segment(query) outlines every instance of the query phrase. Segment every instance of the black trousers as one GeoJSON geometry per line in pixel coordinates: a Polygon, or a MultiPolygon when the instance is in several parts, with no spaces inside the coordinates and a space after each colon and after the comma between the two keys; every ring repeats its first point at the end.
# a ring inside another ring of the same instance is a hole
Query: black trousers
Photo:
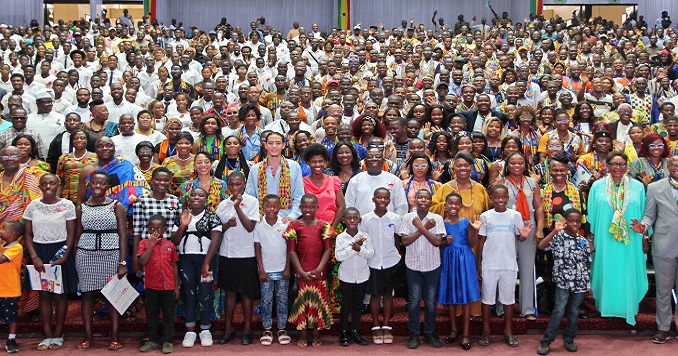
{"type": "Polygon", "coordinates": [[[351,330],[360,330],[360,321],[362,314],[363,297],[364,298],[367,286],[367,281],[362,283],[357,284],[340,281],[340,286],[342,294],[340,317],[340,327],[342,331],[349,331],[349,312],[351,315],[351,330]]]}
{"type": "Polygon", "coordinates": [[[147,318],[147,334],[149,341],[157,343],[164,342],[172,342],[175,335],[174,323],[175,319],[175,294],[174,290],[158,290],[146,289],[145,305],[147,318]],[[163,318],[163,327],[162,340],[158,330],[161,311],[163,318]]]}

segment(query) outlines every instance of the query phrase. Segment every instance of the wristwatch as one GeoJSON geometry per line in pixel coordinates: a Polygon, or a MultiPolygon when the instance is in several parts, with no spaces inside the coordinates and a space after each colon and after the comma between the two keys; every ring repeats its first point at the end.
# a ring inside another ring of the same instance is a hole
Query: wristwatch
{"type": "Polygon", "coordinates": [[[125,261],[120,261],[119,264],[121,266],[126,266],[127,264],[127,262],[125,261]]]}

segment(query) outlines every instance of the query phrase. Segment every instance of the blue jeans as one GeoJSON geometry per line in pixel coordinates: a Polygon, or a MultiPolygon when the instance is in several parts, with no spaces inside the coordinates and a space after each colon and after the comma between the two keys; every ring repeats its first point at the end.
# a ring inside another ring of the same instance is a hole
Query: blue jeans
{"type": "Polygon", "coordinates": [[[273,321],[272,318],[273,296],[275,293],[276,301],[277,325],[279,330],[284,330],[286,326],[288,315],[288,300],[289,280],[269,281],[267,282],[260,282],[261,286],[261,304],[262,322],[264,330],[271,330],[273,321]]]}
{"type": "MultiPolygon", "coordinates": [[[[194,254],[187,255],[181,255],[179,261],[180,277],[182,285],[181,290],[184,297],[184,304],[185,323],[186,327],[192,327],[196,326],[196,311],[199,307],[200,312],[201,330],[208,330],[211,326],[211,317],[214,299],[213,282],[204,283],[200,283],[202,266],[206,255],[194,254]]],[[[210,270],[214,272],[216,259],[214,257],[210,264],[210,270]]]]}
{"type": "Polygon", "coordinates": [[[437,301],[437,292],[440,274],[440,268],[426,272],[415,271],[408,268],[406,270],[408,293],[407,311],[408,309],[408,327],[411,334],[420,335],[420,301],[423,299],[425,303],[424,314],[424,334],[432,334],[435,330],[435,321],[437,301]]]}
{"type": "Polygon", "coordinates": [[[541,343],[550,343],[555,340],[562,318],[566,313],[567,319],[567,325],[563,332],[563,340],[568,341],[574,341],[576,334],[578,322],[578,317],[580,306],[584,299],[586,294],[585,292],[580,293],[576,293],[556,287],[555,294],[555,305],[551,313],[549,322],[544,336],[541,340],[541,343]]]}

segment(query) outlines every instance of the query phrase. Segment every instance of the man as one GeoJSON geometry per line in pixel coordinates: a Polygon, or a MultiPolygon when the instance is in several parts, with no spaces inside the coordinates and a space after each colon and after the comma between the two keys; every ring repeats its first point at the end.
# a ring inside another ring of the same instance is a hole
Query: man
{"type": "MultiPolygon", "coordinates": [[[[71,144],[71,133],[76,130],[82,128],[82,124],[80,116],[76,112],[72,112],[66,115],[64,123],[64,131],[56,135],[50,144],[47,152],[46,161],[50,166],[50,170],[52,173],[56,173],[57,165],[59,157],[63,154],[73,152],[74,149],[71,144]]],[[[94,153],[96,136],[86,133],[89,137],[88,141],[87,150],[94,153]]]]}
{"type": "Polygon", "coordinates": [[[350,180],[346,192],[346,207],[356,207],[362,215],[366,214],[374,210],[374,202],[367,197],[373,196],[374,191],[378,188],[383,187],[389,190],[391,195],[391,200],[387,210],[393,212],[401,216],[408,212],[408,205],[403,186],[401,180],[396,176],[388,172],[383,171],[384,155],[383,148],[369,146],[365,160],[366,171],[359,173],[350,180]]]}
{"type": "Polygon", "coordinates": [[[155,61],[153,57],[149,56],[144,60],[145,66],[145,71],[139,72],[137,76],[140,82],[142,88],[147,95],[155,99],[157,95],[157,90],[153,83],[159,80],[158,76],[155,69],[155,61]]]}
{"type": "MultiPolygon", "coordinates": [[[[645,211],[641,221],[633,219],[631,228],[639,234],[644,234],[642,245],[643,249],[646,253],[650,250],[650,244],[652,251],[652,258],[655,270],[656,290],[656,318],[657,330],[652,339],[652,343],[663,344],[670,338],[669,330],[672,319],[672,290],[678,287],[676,283],[678,279],[678,230],[673,226],[678,219],[678,188],[678,156],[672,156],[668,167],[670,176],[647,185],[645,211]],[[653,230],[652,239],[648,237],[648,231],[651,226],[653,230]]],[[[678,325],[678,308],[675,321],[678,325]]]]}
{"type": "MultiPolygon", "coordinates": [[[[268,194],[278,194],[281,198],[281,208],[279,215],[285,224],[301,216],[300,205],[301,198],[304,192],[301,169],[298,163],[292,160],[287,159],[282,156],[282,151],[284,147],[284,135],[277,132],[272,132],[267,138],[265,145],[267,153],[267,157],[261,162],[254,165],[250,170],[246,188],[246,193],[259,198],[260,204],[260,213],[263,208],[262,200],[264,196],[268,194]]],[[[402,184],[400,186],[402,190],[402,184]]]]}
{"type": "Polygon", "coordinates": [[[9,114],[9,108],[8,101],[11,95],[16,95],[21,97],[22,105],[27,111],[28,113],[32,113],[37,111],[37,107],[35,103],[35,97],[25,92],[24,87],[25,83],[23,74],[15,73],[11,75],[10,80],[13,90],[5,95],[1,100],[2,104],[5,108],[2,114],[9,114]]]}
{"type": "MultiPolygon", "coordinates": [[[[299,113],[296,112],[290,107],[291,110],[283,115],[283,111],[281,111],[280,119],[275,120],[264,127],[264,130],[269,131],[275,131],[287,135],[291,135],[300,130],[305,131],[312,133],[313,131],[311,127],[300,119],[299,113]]],[[[282,105],[289,104],[289,102],[287,102],[282,105]]]]}
{"type": "Polygon", "coordinates": [[[261,113],[260,127],[264,127],[273,121],[273,117],[270,110],[265,107],[260,105],[259,102],[261,95],[261,91],[258,87],[254,86],[249,86],[247,89],[247,103],[258,107],[261,113]]]}
{"type": "Polygon", "coordinates": [[[86,123],[92,120],[92,114],[90,110],[89,104],[91,97],[90,92],[87,88],[82,88],[77,90],[76,94],[76,98],[77,104],[67,107],[63,112],[67,114],[73,112],[77,113],[81,117],[82,123],[86,123]]]}
{"type": "Polygon", "coordinates": [[[46,86],[43,84],[34,80],[35,78],[36,71],[34,66],[29,64],[22,67],[24,74],[25,80],[24,89],[26,93],[35,97],[37,92],[46,89],[46,86]]]}
{"type": "Polygon", "coordinates": [[[585,100],[593,106],[594,110],[594,116],[599,117],[609,112],[613,109],[613,103],[612,96],[603,92],[603,81],[599,78],[595,78],[590,81],[592,90],[590,94],[585,92],[588,81],[585,80],[577,95],[579,100],[585,100]]]}
{"type": "Polygon", "coordinates": [[[91,76],[93,75],[93,71],[89,68],[85,66],[85,53],[81,50],[72,50],[69,55],[74,65],[66,70],[75,69],[78,73],[78,80],[77,85],[81,88],[87,88],[89,84],[91,76]]]}
{"type": "Polygon", "coordinates": [[[13,126],[1,132],[0,133],[0,149],[11,145],[12,141],[20,134],[30,135],[36,142],[37,149],[39,153],[38,159],[43,159],[42,151],[46,153],[41,135],[25,126],[28,118],[28,114],[26,110],[20,107],[12,110],[10,114],[13,126]]]}
{"type": "Polygon", "coordinates": [[[59,113],[64,114],[67,107],[71,106],[75,100],[75,97],[71,95],[67,92],[65,92],[66,85],[65,81],[59,79],[55,79],[52,83],[51,87],[54,93],[54,101],[53,110],[59,113]]]}
{"type": "Polygon", "coordinates": [[[491,100],[489,95],[485,94],[480,94],[477,98],[477,109],[461,112],[460,114],[465,118],[467,131],[475,131],[480,132],[485,120],[491,117],[498,117],[503,123],[507,122],[506,116],[502,113],[496,110],[491,109],[491,100]]]}
{"type": "MultiPolygon", "coordinates": [[[[43,142],[47,142],[51,143],[56,136],[64,131],[64,116],[61,114],[53,111],[53,100],[51,91],[44,89],[36,93],[37,112],[28,115],[26,127],[35,131],[41,136],[43,142]]],[[[41,157],[47,157],[47,147],[43,147],[44,151],[40,152],[41,157]]]]}
{"type": "Polygon", "coordinates": [[[114,83],[111,86],[111,96],[113,99],[112,101],[105,104],[107,106],[109,113],[109,119],[111,122],[118,123],[120,117],[124,114],[131,114],[136,122],[136,118],[138,113],[142,109],[140,107],[126,100],[123,95],[124,94],[122,85],[119,83],[114,83]]]}
{"type": "Polygon", "coordinates": [[[108,59],[108,68],[104,71],[107,75],[107,82],[104,84],[110,88],[114,83],[122,83],[123,72],[118,69],[118,59],[114,56],[110,56],[108,59]]]}

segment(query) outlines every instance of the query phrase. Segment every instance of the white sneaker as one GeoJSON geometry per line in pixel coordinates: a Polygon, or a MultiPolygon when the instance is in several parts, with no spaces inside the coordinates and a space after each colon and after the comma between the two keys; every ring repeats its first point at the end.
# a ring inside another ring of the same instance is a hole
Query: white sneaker
{"type": "Polygon", "coordinates": [[[201,344],[201,346],[205,347],[209,347],[213,345],[213,341],[211,333],[209,330],[202,330],[199,335],[201,344]]]}
{"type": "Polygon", "coordinates": [[[195,341],[197,337],[197,334],[194,332],[186,332],[185,336],[183,340],[182,345],[185,348],[190,348],[194,346],[195,341]]]}

